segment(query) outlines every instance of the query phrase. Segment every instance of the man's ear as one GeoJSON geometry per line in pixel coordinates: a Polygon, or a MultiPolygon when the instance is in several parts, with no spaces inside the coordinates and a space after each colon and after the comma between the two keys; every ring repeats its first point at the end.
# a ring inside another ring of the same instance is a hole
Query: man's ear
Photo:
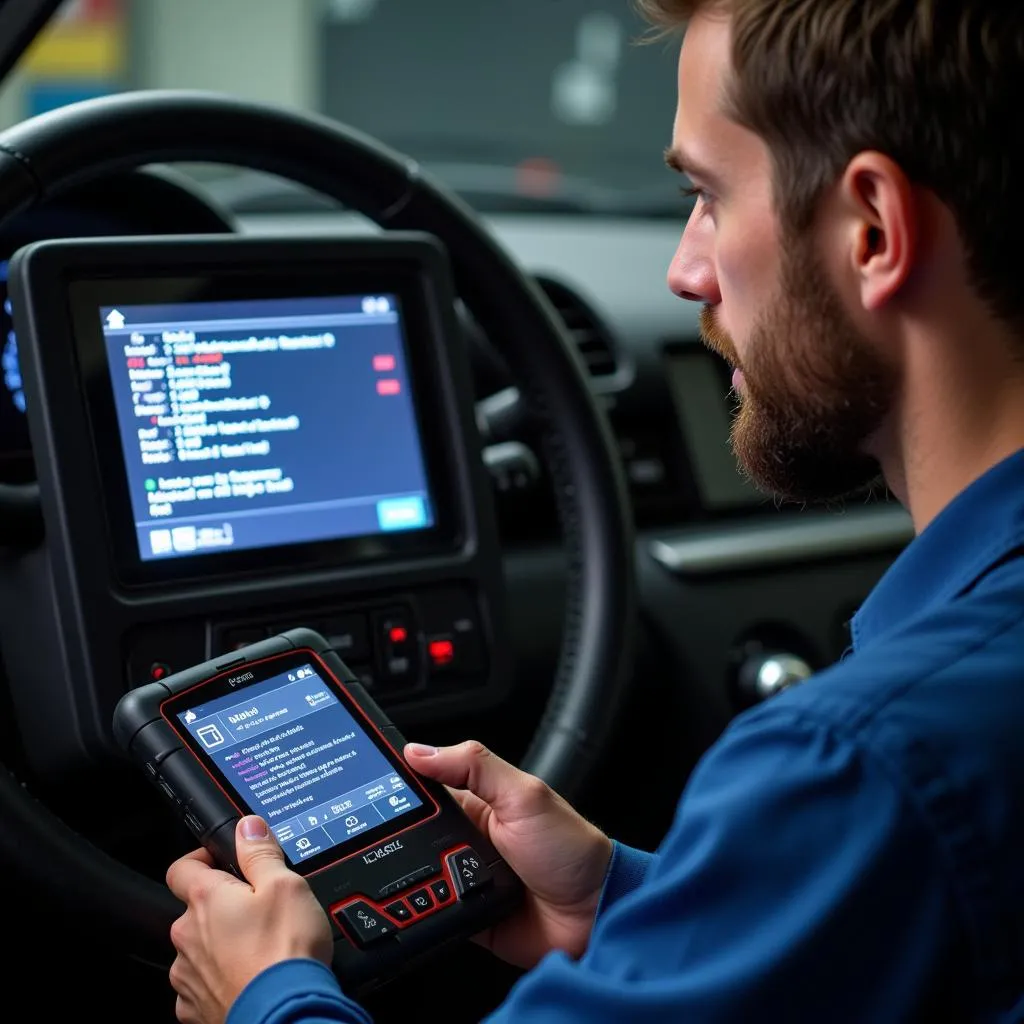
{"type": "Polygon", "coordinates": [[[920,212],[912,185],[900,167],[884,154],[866,150],[854,157],[847,166],[840,183],[840,198],[850,227],[848,239],[849,258],[859,284],[860,300],[865,310],[877,310],[890,301],[906,283],[919,257],[920,212]]]}

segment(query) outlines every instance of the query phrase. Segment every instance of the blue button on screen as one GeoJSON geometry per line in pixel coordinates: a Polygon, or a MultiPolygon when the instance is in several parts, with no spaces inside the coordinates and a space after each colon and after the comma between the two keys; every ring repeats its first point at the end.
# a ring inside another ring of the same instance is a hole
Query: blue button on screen
{"type": "Polygon", "coordinates": [[[378,522],[382,531],[387,531],[422,528],[429,525],[427,511],[423,498],[419,496],[380,500],[377,505],[378,522]]]}

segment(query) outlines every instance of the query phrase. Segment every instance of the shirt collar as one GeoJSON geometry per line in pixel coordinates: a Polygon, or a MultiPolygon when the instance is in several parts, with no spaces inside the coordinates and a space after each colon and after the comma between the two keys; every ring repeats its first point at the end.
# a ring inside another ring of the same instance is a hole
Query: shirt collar
{"type": "Polygon", "coordinates": [[[988,570],[1016,548],[1024,545],[1024,448],[995,466],[961,492],[898,556],[852,620],[853,645],[857,650],[922,612],[948,603],[972,587],[988,570]]]}

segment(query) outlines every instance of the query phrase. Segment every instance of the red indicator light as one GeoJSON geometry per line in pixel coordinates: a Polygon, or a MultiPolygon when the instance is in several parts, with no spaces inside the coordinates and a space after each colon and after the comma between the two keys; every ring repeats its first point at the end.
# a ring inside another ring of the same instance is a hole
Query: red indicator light
{"type": "Polygon", "coordinates": [[[393,354],[378,354],[373,357],[373,369],[378,372],[389,372],[394,371],[396,364],[396,360],[393,354]]]}
{"type": "Polygon", "coordinates": [[[150,674],[152,679],[157,681],[164,678],[170,674],[170,669],[165,663],[154,663],[150,669],[150,674]]]}
{"type": "Polygon", "coordinates": [[[429,643],[428,648],[429,655],[435,665],[441,666],[446,665],[452,662],[454,658],[454,646],[452,640],[436,640],[429,643]]]}
{"type": "Polygon", "coordinates": [[[408,636],[406,628],[398,626],[391,628],[389,632],[389,638],[392,643],[396,644],[403,643],[407,640],[408,636]]]}
{"type": "Polygon", "coordinates": [[[401,385],[399,380],[391,378],[383,379],[377,381],[377,391],[379,395],[386,396],[398,395],[401,390],[401,385]]]}
{"type": "Polygon", "coordinates": [[[561,185],[561,169],[557,163],[545,157],[535,157],[521,161],[515,168],[515,177],[516,190],[523,195],[542,197],[550,197],[557,194],[561,185]]]}

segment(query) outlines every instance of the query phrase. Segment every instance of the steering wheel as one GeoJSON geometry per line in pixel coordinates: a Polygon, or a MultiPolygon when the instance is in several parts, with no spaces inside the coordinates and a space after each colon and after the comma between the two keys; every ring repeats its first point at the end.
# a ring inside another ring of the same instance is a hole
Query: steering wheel
{"type": "MultiPolygon", "coordinates": [[[[570,795],[586,777],[608,735],[628,677],[635,606],[632,524],[624,480],[610,431],[591,394],[583,365],[554,309],[532,279],[522,272],[466,204],[424,175],[416,163],[363,134],[329,120],[212,94],[184,91],[146,91],[87,101],[37,117],[0,134],[0,223],[69,186],[106,173],[158,162],[200,161],[221,163],[271,172],[313,188],[368,216],[381,227],[425,231],[437,236],[448,249],[458,291],[511,370],[543,435],[545,456],[559,508],[568,567],[567,604],[560,661],[546,711],[521,766],[570,795]]],[[[169,924],[182,908],[164,886],[117,861],[74,832],[27,792],[5,769],[0,769],[0,852],[30,878],[58,894],[67,909],[100,915],[131,940],[165,942],[169,924]]],[[[34,501],[33,490],[7,486],[0,490],[0,525],[24,520],[34,501]]]]}

